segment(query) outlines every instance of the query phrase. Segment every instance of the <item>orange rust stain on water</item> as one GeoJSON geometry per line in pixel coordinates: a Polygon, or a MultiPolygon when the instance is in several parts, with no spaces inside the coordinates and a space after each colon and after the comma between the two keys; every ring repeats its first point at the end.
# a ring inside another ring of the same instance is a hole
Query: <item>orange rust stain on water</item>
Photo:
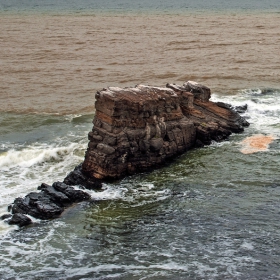
{"type": "Polygon", "coordinates": [[[243,146],[242,150],[240,151],[244,154],[250,154],[258,152],[267,151],[269,147],[269,144],[275,140],[275,137],[272,135],[268,135],[268,136],[260,134],[256,135],[254,135],[243,140],[241,143],[243,146]]]}

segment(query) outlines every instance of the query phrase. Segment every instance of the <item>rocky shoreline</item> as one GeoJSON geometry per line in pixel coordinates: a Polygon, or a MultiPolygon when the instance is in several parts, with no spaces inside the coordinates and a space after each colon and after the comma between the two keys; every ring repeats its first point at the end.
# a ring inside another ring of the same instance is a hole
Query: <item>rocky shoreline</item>
{"type": "Polygon", "coordinates": [[[93,129],[89,133],[89,142],[84,161],[66,176],[63,182],[55,182],[51,186],[43,183],[38,188],[39,192],[32,192],[23,198],[16,198],[8,210],[11,214],[2,215],[2,219],[8,223],[24,226],[33,222],[27,215],[44,220],[56,218],[60,216],[65,209],[74,203],[90,200],[90,195],[81,189],[98,189],[102,187],[102,182],[119,178],[160,167],[167,161],[192,148],[208,145],[214,140],[219,142],[228,138],[230,134],[242,132],[249,123],[238,114],[247,110],[246,105],[234,109],[231,105],[219,102],[215,103],[210,101],[211,92],[208,87],[190,81],[182,85],[168,84],[164,87],[157,87],[141,85],[129,88],[122,88],[110,87],[97,92],[95,105],[96,111],[93,123],[93,129]]]}

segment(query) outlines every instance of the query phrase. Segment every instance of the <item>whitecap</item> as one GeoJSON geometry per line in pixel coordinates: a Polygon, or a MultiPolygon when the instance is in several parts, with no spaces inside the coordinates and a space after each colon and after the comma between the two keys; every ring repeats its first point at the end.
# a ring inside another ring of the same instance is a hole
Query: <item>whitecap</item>
{"type": "Polygon", "coordinates": [[[30,167],[34,165],[48,161],[52,161],[61,160],[66,155],[74,151],[75,148],[78,148],[78,144],[72,142],[69,146],[59,147],[40,146],[38,147],[30,146],[25,148],[21,150],[16,150],[12,149],[4,153],[0,154],[0,167],[4,169],[8,169],[12,167],[18,166],[25,167],[30,167]]]}
{"type": "Polygon", "coordinates": [[[244,241],[241,245],[240,247],[243,249],[248,250],[253,250],[254,248],[253,244],[249,242],[244,241]]]}

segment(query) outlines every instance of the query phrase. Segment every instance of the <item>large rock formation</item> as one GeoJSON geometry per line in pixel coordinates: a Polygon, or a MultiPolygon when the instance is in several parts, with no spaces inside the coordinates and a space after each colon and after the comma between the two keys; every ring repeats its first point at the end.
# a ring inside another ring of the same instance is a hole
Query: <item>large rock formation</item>
{"type": "Polygon", "coordinates": [[[228,105],[223,103],[216,104],[210,101],[211,93],[209,88],[194,82],[188,82],[181,86],[169,83],[164,88],[140,85],[132,88],[122,88],[110,87],[96,93],[96,111],[93,128],[89,135],[89,144],[82,167],[82,172],[91,178],[104,179],[121,177],[126,175],[149,170],[162,164],[168,159],[184,152],[192,147],[210,144],[212,140],[219,141],[226,138],[233,132],[241,132],[248,123],[228,105]]]}
{"type": "MultiPolygon", "coordinates": [[[[229,105],[222,103],[214,103],[209,100],[211,96],[210,89],[194,82],[188,82],[181,86],[169,83],[164,88],[139,85],[133,88],[120,88],[110,87],[96,93],[96,113],[93,121],[94,125],[92,130],[89,134],[89,142],[84,162],[78,166],[65,178],[63,183],[57,181],[51,186],[44,183],[37,189],[41,192],[33,192],[22,198],[16,198],[10,209],[13,215],[4,215],[0,217],[11,224],[17,224],[21,226],[27,225],[32,222],[25,214],[42,219],[49,219],[58,217],[67,207],[76,202],[90,199],[90,195],[83,191],[74,189],[72,185],[79,185],[83,188],[100,188],[104,180],[122,177],[126,175],[149,170],[160,166],[167,160],[193,147],[199,147],[210,144],[212,140],[220,141],[226,138],[233,132],[242,132],[244,126],[250,125],[229,105]]],[[[239,112],[246,110],[246,106],[237,108],[239,112]]]]}

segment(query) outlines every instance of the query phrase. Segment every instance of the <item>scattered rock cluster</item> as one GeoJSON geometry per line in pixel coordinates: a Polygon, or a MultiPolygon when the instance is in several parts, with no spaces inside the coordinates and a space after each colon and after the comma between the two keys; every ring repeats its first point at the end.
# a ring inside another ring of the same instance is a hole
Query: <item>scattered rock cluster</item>
{"type": "Polygon", "coordinates": [[[52,186],[42,183],[38,188],[39,192],[32,192],[27,195],[23,198],[16,198],[13,204],[9,207],[12,214],[8,214],[1,217],[5,220],[10,224],[17,224],[20,226],[24,226],[32,223],[32,221],[26,214],[42,220],[50,219],[58,217],[62,213],[66,207],[68,207],[74,203],[85,201],[90,199],[90,195],[82,190],[78,190],[64,183],[60,182],[54,182],[52,186]]]}

